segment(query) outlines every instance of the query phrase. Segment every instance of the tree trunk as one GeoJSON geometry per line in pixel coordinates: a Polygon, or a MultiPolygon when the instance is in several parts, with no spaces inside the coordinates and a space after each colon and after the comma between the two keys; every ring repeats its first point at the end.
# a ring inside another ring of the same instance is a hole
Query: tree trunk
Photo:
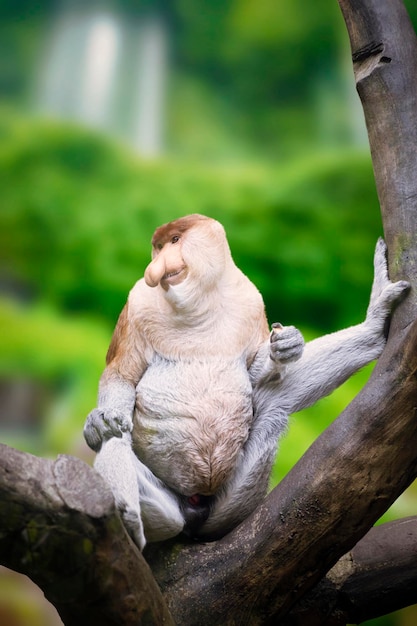
{"type": "Polygon", "coordinates": [[[350,40],[355,78],[366,119],[377,189],[380,202],[385,238],[389,251],[390,275],[393,280],[400,278],[409,280],[413,286],[412,292],[396,315],[392,325],[393,332],[401,331],[416,318],[417,306],[416,287],[417,265],[417,159],[416,155],[417,137],[417,39],[402,0],[338,0],[346,23],[350,40]]]}
{"type": "Polygon", "coordinates": [[[61,457],[54,463],[2,447],[0,461],[0,562],[32,577],[56,607],[66,625],[100,623],[104,625],[167,624],[195,625],[262,624],[326,624],[330,626],[371,617],[417,600],[417,572],[409,553],[417,551],[416,518],[368,532],[374,523],[417,475],[417,447],[409,443],[417,440],[417,324],[416,317],[417,245],[417,167],[415,153],[417,142],[417,42],[401,0],[339,0],[350,36],[356,80],[366,116],[392,278],[407,278],[412,284],[412,292],[396,311],[391,326],[387,346],[367,386],[317,441],[249,519],[223,539],[209,544],[182,544],[177,541],[148,546],[145,553],[154,577],[123,529],[108,489],[95,472],[76,459],[61,457]]]}

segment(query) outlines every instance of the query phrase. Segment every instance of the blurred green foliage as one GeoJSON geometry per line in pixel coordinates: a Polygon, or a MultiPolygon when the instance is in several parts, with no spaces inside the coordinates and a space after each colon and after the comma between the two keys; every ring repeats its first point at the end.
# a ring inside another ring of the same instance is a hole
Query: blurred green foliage
{"type": "Polygon", "coordinates": [[[41,414],[32,413],[35,423],[31,429],[10,429],[3,434],[10,444],[21,449],[29,449],[37,453],[69,450],[76,450],[80,443],[80,435],[86,415],[95,403],[97,382],[103,368],[105,351],[110,338],[109,330],[100,321],[87,318],[66,317],[42,303],[22,304],[13,299],[2,297],[0,301],[0,325],[3,330],[0,341],[0,378],[7,380],[30,380],[46,391],[46,402],[40,404],[41,414]]]}
{"type": "Polygon", "coordinates": [[[99,136],[75,127],[49,123],[33,123],[7,115],[0,127],[0,170],[3,208],[0,217],[0,246],[7,279],[25,291],[66,311],[95,313],[114,323],[133,284],[141,276],[150,256],[150,239],[155,226],[185,214],[196,212],[216,217],[224,224],[236,262],[251,277],[263,294],[270,318],[324,329],[334,329],[361,317],[367,300],[372,273],[373,247],[381,227],[369,156],[359,152],[337,152],[307,157],[279,166],[206,167],[177,161],[140,162],[126,151],[99,136]],[[335,289],[344,295],[335,299],[335,289]]]}

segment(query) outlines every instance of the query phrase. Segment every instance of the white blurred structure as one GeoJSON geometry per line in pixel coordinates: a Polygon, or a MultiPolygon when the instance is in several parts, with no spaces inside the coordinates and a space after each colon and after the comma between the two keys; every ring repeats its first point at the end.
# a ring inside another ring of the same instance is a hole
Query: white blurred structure
{"type": "Polygon", "coordinates": [[[105,126],[107,121],[111,114],[110,106],[111,89],[114,84],[114,77],[120,45],[120,28],[116,21],[107,15],[97,15],[91,19],[87,35],[84,56],[84,63],[81,67],[80,103],[79,114],[81,119],[94,125],[105,126]]]}
{"type": "Polygon", "coordinates": [[[139,40],[137,86],[138,84],[137,101],[137,109],[138,113],[136,122],[135,143],[143,155],[151,157],[157,155],[162,145],[162,127],[164,92],[167,53],[166,34],[160,22],[155,20],[143,26],[141,39],[139,40]]]}
{"type": "Polygon", "coordinates": [[[167,32],[161,20],[155,17],[143,19],[142,23],[135,23],[109,12],[97,10],[63,8],[53,24],[42,67],[37,99],[38,109],[41,113],[78,121],[124,138],[143,156],[151,158],[159,155],[163,148],[164,91],[167,71],[167,32]]]}

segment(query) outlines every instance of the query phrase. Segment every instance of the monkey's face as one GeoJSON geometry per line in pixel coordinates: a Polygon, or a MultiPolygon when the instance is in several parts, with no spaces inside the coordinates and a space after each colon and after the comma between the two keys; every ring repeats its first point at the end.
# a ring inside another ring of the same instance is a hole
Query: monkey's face
{"type": "Polygon", "coordinates": [[[172,286],[178,285],[188,278],[201,288],[208,286],[218,280],[224,269],[226,259],[230,255],[223,227],[216,220],[200,215],[189,215],[159,227],[155,232],[152,241],[152,260],[146,269],[144,277],[148,286],[155,287],[160,284],[166,292],[172,286]]]}
{"type": "Polygon", "coordinates": [[[149,287],[156,287],[159,283],[166,291],[171,286],[178,285],[186,278],[188,271],[181,252],[181,234],[172,234],[166,242],[162,241],[158,241],[153,247],[152,256],[152,261],[145,270],[145,280],[149,287]]]}

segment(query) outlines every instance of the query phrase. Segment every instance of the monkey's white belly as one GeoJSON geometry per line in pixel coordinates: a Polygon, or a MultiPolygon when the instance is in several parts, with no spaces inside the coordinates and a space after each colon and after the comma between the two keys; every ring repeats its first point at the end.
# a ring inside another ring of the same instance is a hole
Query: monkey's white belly
{"type": "Polygon", "coordinates": [[[165,483],[180,493],[189,496],[197,493],[207,495],[214,494],[232,473],[239,453],[247,438],[253,415],[251,385],[243,358],[229,361],[211,358],[206,361],[173,362],[158,357],[146,371],[136,388],[136,407],[133,434],[134,449],[138,457],[165,483]]]}

